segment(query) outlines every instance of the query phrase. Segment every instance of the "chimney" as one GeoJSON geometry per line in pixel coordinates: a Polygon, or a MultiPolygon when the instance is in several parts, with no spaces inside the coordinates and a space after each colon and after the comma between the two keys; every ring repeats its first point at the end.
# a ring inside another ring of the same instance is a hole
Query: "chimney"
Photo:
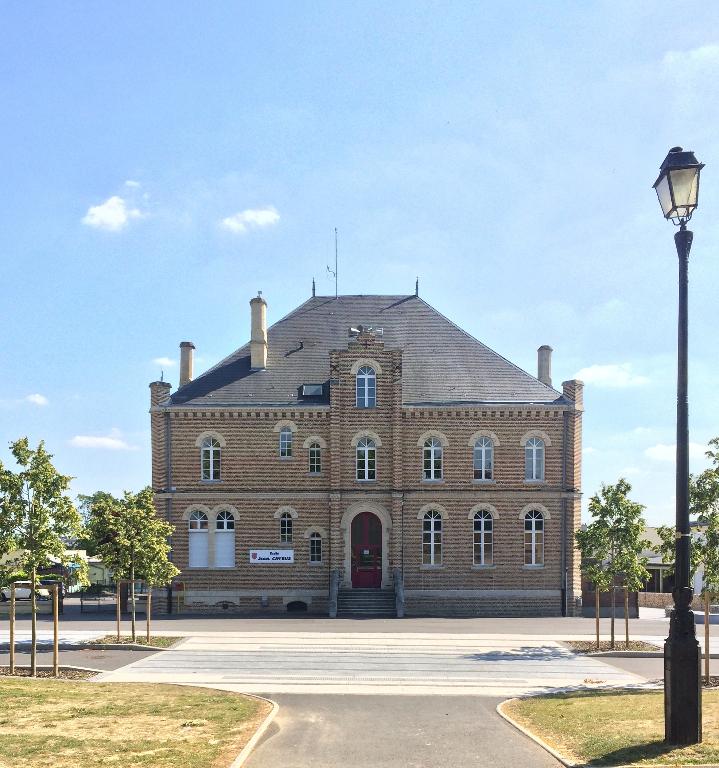
{"type": "Polygon", "coordinates": [[[192,342],[184,341],[180,343],[180,373],[179,386],[181,387],[192,381],[193,375],[193,350],[196,348],[192,342]]]}
{"type": "Polygon", "coordinates": [[[538,379],[543,383],[550,387],[552,386],[551,375],[551,358],[553,350],[549,345],[542,345],[538,350],[538,379]]]}
{"type": "Polygon", "coordinates": [[[259,291],[257,296],[250,301],[251,311],[251,340],[250,344],[251,356],[251,369],[255,370],[267,368],[267,331],[266,312],[267,304],[259,291]]]}

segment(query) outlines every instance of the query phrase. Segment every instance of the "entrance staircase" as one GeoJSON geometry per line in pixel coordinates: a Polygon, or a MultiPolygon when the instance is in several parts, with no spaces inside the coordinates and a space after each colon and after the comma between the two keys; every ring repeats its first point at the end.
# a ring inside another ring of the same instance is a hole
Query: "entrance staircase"
{"type": "Polygon", "coordinates": [[[396,617],[395,592],[390,589],[362,588],[338,589],[337,612],[338,617],[396,617]]]}

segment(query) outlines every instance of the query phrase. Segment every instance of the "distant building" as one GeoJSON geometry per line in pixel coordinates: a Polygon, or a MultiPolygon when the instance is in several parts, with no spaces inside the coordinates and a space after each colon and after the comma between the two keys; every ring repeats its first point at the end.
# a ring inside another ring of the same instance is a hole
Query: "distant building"
{"type": "Polygon", "coordinates": [[[416,295],[312,297],[270,328],[266,326],[267,302],[259,296],[251,300],[251,341],[193,380],[193,343],[181,343],[180,387],[174,394],[166,381],[151,383],[152,480],[158,514],[173,523],[172,558],[182,572],[173,585],[174,603],[189,611],[276,612],[303,608],[317,614],[378,613],[393,615],[397,607],[409,615],[557,615],[579,611],[580,576],[574,536],[580,521],[582,382],[566,381],[559,392],[551,386],[551,348],[539,348],[539,378],[529,375],[452,323],[416,295]]]}

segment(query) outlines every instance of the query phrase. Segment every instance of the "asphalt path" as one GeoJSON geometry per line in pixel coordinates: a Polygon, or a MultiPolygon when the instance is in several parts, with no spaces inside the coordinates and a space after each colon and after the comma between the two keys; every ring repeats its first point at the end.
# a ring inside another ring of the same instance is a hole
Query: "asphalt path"
{"type": "Polygon", "coordinates": [[[461,768],[466,765],[481,768],[555,768],[562,765],[532,741],[512,727],[496,713],[496,706],[502,699],[483,697],[413,697],[330,695],[271,695],[280,706],[277,716],[246,764],[250,768],[334,768],[345,765],[355,768],[461,768]]]}
{"type": "MultiPolygon", "coordinates": [[[[502,635],[551,636],[557,638],[564,636],[593,635],[595,631],[594,619],[565,617],[502,618],[490,617],[466,618],[446,618],[362,619],[358,618],[336,619],[290,615],[280,617],[209,615],[159,615],[153,615],[153,633],[192,634],[196,632],[238,632],[242,631],[265,632],[279,631],[376,633],[380,632],[493,634],[502,635]]],[[[81,613],[78,598],[67,598],[64,613],[60,618],[61,626],[69,630],[79,630],[110,634],[115,632],[115,613],[81,613]]],[[[668,632],[668,620],[655,617],[629,620],[631,636],[666,636],[668,632]]],[[[51,616],[44,615],[37,618],[39,626],[46,629],[52,628],[51,616]]],[[[18,629],[30,630],[30,618],[22,615],[17,621],[18,629]]],[[[711,624],[710,628],[711,636],[719,641],[719,624],[711,624]]],[[[601,634],[609,634],[609,620],[601,619],[601,634]]],[[[123,631],[129,632],[129,616],[123,615],[123,631]]],[[[617,621],[617,635],[623,633],[623,621],[617,621]]],[[[144,613],[137,616],[139,627],[144,624],[144,613]]],[[[0,630],[8,626],[3,616],[0,620],[0,630]]],[[[703,627],[697,627],[698,633],[703,632],[703,627]]]]}
{"type": "MultiPolygon", "coordinates": [[[[79,649],[75,650],[59,650],[59,666],[74,666],[102,670],[115,670],[133,662],[138,661],[157,652],[154,650],[146,651],[126,649],[115,650],[111,649],[79,649]]],[[[30,653],[24,647],[22,651],[16,651],[15,662],[17,666],[30,666],[30,653]]],[[[37,653],[37,665],[53,665],[53,655],[51,651],[42,650],[37,653]]],[[[0,655],[0,666],[5,666],[9,664],[9,653],[3,651],[0,655]]]]}

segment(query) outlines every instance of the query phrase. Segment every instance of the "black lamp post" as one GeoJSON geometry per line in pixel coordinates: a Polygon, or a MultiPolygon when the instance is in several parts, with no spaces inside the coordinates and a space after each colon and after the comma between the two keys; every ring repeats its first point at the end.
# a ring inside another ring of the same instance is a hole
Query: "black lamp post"
{"type": "Polygon", "coordinates": [[[677,411],[676,480],[676,533],[674,607],[671,613],[669,634],[664,647],[665,742],[682,745],[698,743],[702,741],[701,697],[701,655],[695,632],[694,614],[691,610],[693,591],[690,576],[689,472],[688,395],[687,357],[688,353],[688,259],[694,234],[685,227],[698,204],[699,178],[703,165],[697,161],[693,153],[674,146],[661,165],[659,177],[654,185],[665,218],[671,220],[680,229],[674,234],[679,263],[677,411]]]}

